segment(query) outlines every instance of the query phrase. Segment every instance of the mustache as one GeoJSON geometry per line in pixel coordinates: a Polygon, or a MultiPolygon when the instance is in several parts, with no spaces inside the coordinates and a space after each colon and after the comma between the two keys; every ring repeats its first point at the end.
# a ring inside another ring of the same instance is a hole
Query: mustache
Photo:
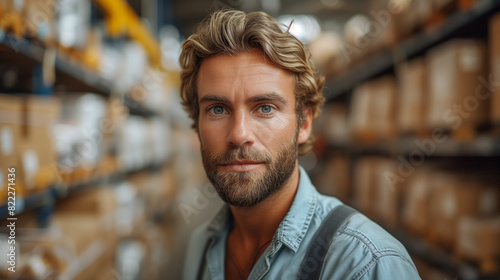
{"type": "Polygon", "coordinates": [[[269,153],[256,151],[256,150],[249,146],[241,146],[243,147],[238,147],[228,150],[227,152],[212,156],[211,163],[218,165],[222,165],[226,164],[231,161],[242,160],[248,160],[260,162],[267,163],[271,162],[272,158],[269,153]]]}

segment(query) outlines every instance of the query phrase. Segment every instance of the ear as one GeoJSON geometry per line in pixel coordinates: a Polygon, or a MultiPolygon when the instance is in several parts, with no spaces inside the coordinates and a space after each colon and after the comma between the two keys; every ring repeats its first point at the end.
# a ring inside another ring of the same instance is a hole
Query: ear
{"type": "Polygon", "coordinates": [[[304,119],[302,125],[299,130],[298,139],[298,144],[300,144],[305,143],[308,139],[310,135],[312,127],[313,114],[311,109],[307,108],[305,112],[304,119]]]}

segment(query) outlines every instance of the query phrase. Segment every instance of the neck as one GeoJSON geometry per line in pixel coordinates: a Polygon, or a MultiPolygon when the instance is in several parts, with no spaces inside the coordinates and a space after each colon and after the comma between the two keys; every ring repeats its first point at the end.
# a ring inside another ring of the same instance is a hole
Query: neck
{"type": "Polygon", "coordinates": [[[254,247],[259,246],[272,239],[279,225],[286,215],[291,206],[298,188],[299,178],[299,171],[297,163],[289,179],[281,189],[263,201],[251,207],[238,207],[229,205],[234,218],[233,227],[230,232],[246,247],[254,247]]]}

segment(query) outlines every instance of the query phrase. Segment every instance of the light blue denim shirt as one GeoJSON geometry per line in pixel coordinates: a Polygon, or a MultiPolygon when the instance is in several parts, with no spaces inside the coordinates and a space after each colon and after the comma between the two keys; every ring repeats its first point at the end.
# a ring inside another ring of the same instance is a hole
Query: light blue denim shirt
{"type": "MultiPolygon", "coordinates": [[[[420,279],[416,268],[407,252],[401,243],[379,226],[361,214],[355,214],[337,232],[327,253],[320,279],[395,279],[399,280],[408,279],[420,279]]],[[[315,189],[305,171],[300,166],[300,179],[298,189],[291,207],[279,226],[272,241],[253,267],[248,279],[297,279],[299,268],[314,235],[324,219],[331,210],[342,203],[336,198],[322,195],[315,189]]],[[[232,216],[228,206],[224,205],[215,218],[199,227],[191,237],[184,270],[184,279],[189,280],[196,279],[201,257],[207,243],[206,265],[203,271],[203,280],[224,280],[224,264],[226,248],[226,241],[232,222],[232,216]]]]}

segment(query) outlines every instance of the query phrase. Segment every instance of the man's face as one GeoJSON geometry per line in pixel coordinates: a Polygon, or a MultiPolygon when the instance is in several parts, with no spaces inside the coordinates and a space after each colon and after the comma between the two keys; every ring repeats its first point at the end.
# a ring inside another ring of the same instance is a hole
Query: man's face
{"type": "Polygon", "coordinates": [[[243,207],[252,206],[262,201],[281,188],[288,179],[296,166],[298,154],[298,144],[307,141],[310,129],[298,128],[295,106],[294,81],[291,74],[273,64],[261,53],[244,53],[233,56],[221,55],[204,60],[200,68],[197,81],[199,108],[198,131],[201,145],[203,164],[208,177],[223,200],[231,205],[243,207]]]}

